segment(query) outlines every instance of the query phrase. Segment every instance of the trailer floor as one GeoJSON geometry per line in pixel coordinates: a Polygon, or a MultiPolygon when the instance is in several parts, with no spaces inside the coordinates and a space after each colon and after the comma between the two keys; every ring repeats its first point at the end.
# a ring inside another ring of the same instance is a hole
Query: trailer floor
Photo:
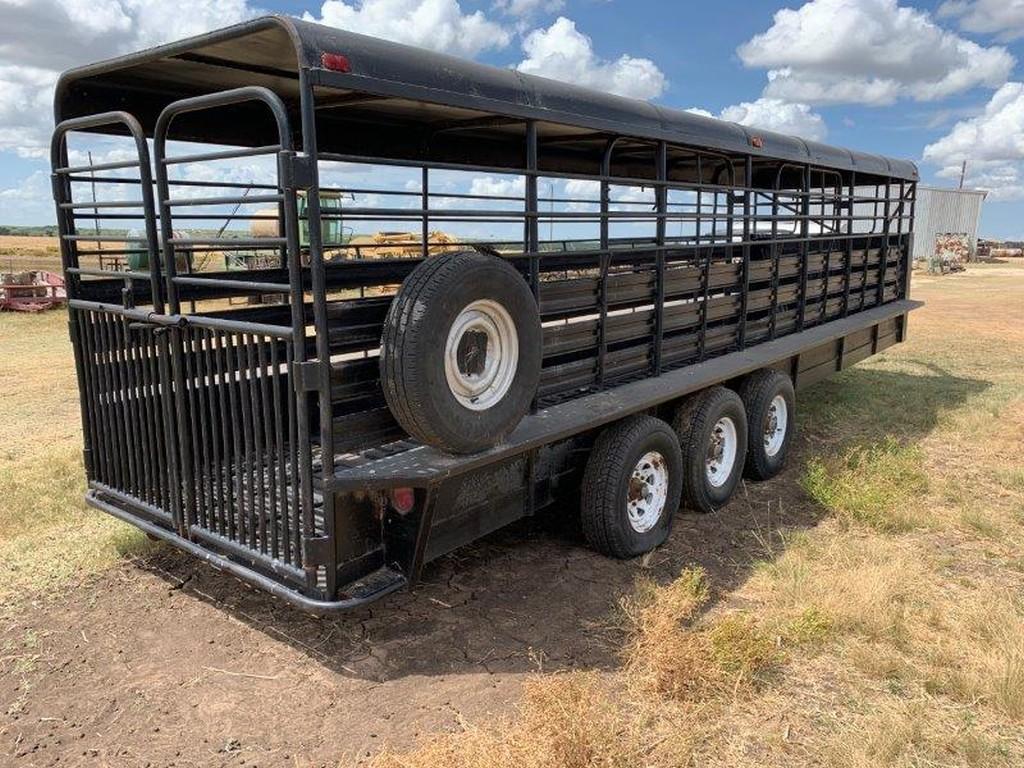
{"type": "MultiPolygon", "coordinates": [[[[539,670],[598,669],[611,677],[620,666],[621,636],[615,626],[617,601],[641,574],[667,580],[693,563],[707,569],[716,604],[735,606],[758,560],[782,552],[766,552],[766,543],[818,526],[828,515],[800,489],[801,469],[810,458],[828,450],[836,436],[826,429],[801,437],[788,471],[771,482],[747,485],[730,506],[712,516],[679,515],[669,544],[645,561],[617,562],[588,553],[569,526],[554,519],[526,521],[432,564],[416,591],[398,593],[360,612],[326,619],[310,618],[187,557],[163,548],[71,582],[62,596],[31,598],[0,612],[0,763],[15,766],[80,765],[143,766],[344,766],[367,759],[385,746],[408,749],[419,736],[491,722],[494,715],[512,713],[524,680],[539,670]]],[[[1002,308],[1018,314],[1024,266],[976,268],[966,275],[932,280],[915,275],[916,295],[930,303],[911,317],[910,342],[886,353],[928,366],[914,340],[923,339],[933,349],[954,320],[973,338],[1021,333],[1015,319],[995,313],[985,320],[980,310],[995,292],[1017,297],[1002,308]]],[[[912,442],[925,440],[942,413],[960,407],[986,390],[983,372],[921,396],[916,431],[901,436],[912,442]]],[[[881,367],[856,369],[844,376],[865,377],[880,396],[906,375],[881,367]]],[[[957,551],[961,568],[974,568],[975,548],[943,534],[942,546],[957,551]]],[[[832,397],[842,401],[841,385],[824,384],[832,397]]],[[[988,565],[980,565],[970,578],[983,581],[988,565]]]]}

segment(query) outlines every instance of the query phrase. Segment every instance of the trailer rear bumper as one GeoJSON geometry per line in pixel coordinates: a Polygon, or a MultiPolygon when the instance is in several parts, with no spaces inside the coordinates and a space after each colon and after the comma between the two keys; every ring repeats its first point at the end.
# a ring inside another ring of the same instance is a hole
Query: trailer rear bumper
{"type": "Polygon", "coordinates": [[[344,596],[334,600],[320,599],[306,595],[243,564],[205,548],[165,528],[152,523],[132,511],[124,502],[115,500],[101,491],[89,490],[85,497],[87,504],[136,527],[151,537],[164,541],[204,561],[216,569],[230,574],[250,585],[283,600],[296,608],[315,615],[337,614],[362,607],[405,586],[408,582],[404,575],[388,567],[383,567],[341,588],[337,594],[344,596]]]}

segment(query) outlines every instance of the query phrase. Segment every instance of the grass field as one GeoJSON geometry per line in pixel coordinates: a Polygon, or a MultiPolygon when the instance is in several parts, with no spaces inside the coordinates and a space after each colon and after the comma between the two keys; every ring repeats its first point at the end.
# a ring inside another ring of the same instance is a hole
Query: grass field
{"type": "MultiPolygon", "coordinates": [[[[687,567],[670,579],[648,577],[642,562],[634,590],[608,597],[608,613],[588,630],[616,647],[616,665],[531,675],[517,704],[496,715],[461,721],[457,730],[422,735],[414,749],[385,750],[372,758],[379,766],[441,767],[818,766],[1018,766],[1024,762],[1024,327],[1024,262],[976,266],[967,273],[939,278],[915,275],[914,294],[928,305],[912,316],[909,341],[800,395],[800,451],[790,479],[775,480],[762,527],[747,531],[738,584],[724,584],[699,567],[687,567]],[[779,528],[770,524],[781,511],[799,509],[811,526],[779,528]]],[[[13,627],[24,605],[79,590],[89,577],[150,546],[136,531],[84,508],[77,398],[63,312],[32,316],[0,315],[0,601],[13,627]]],[[[27,638],[0,671],[41,656],[27,638]]],[[[445,685],[441,677],[421,682],[424,686],[445,685]]]]}

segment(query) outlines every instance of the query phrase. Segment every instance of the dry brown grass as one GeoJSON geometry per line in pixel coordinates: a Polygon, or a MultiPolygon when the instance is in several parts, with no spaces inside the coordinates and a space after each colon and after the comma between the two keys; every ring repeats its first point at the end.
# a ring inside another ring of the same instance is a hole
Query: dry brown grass
{"type": "Polygon", "coordinates": [[[0,271],[22,271],[36,269],[41,269],[60,272],[61,264],[58,239],[54,237],[14,235],[0,235],[0,271]]]}
{"type": "Polygon", "coordinates": [[[109,565],[147,545],[141,533],[109,517],[88,510],[82,500],[85,488],[81,456],[81,437],[74,369],[64,310],[35,314],[0,313],[0,520],[0,605],[11,609],[16,598],[66,590],[69,581],[109,565]]]}
{"type": "Polygon", "coordinates": [[[628,641],[624,650],[624,674],[627,685],[636,697],[653,696],[684,702],[701,701],[719,695],[744,693],[764,680],[765,675],[780,659],[771,637],[749,615],[733,614],[710,617],[705,621],[689,626],[710,596],[704,573],[699,570],[688,570],[667,586],[658,586],[648,581],[641,581],[635,593],[622,601],[623,612],[627,620],[628,641]]]}

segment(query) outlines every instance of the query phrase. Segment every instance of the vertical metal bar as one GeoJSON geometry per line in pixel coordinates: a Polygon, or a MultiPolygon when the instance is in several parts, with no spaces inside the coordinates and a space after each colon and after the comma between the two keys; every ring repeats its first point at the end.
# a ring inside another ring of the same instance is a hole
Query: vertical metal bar
{"type": "MultiPolygon", "coordinates": [[[[286,397],[288,408],[288,437],[290,470],[289,477],[291,499],[298,499],[302,492],[299,475],[299,455],[301,440],[299,420],[299,405],[303,399],[295,397],[290,390],[286,397]]],[[[306,515],[305,504],[301,499],[298,503],[292,503],[291,507],[293,511],[292,538],[293,564],[303,566],[301,541],[303,527],[312,516],[312,508],[308,519],[306,515]]],[[[287,361],[289,376],[293,375],[295,360],[294,343],[287,347],[287,361]]]]}
{"type": "Polygon", "coordinates": [[[421,257],[425,259],[429,256],[429,207],[430,203],[429,186],[429,169],[425,165],[421,170],[421,206],[423,210],[421,238],[421,257]]]}
{"type": "Polygon", "coordinates": [[[116,487],[120,485],[121,479],[118,440],[119,431],[113,421],[110,400],[109,365],[106,358],[107,350],[103,338],[104,313],[96,312],[92,316],[90,333],[94,364],[95,404],[98,416],[97,427],[99,434],[103,436],[102,445],[104,450],[106,469],[104,481],[116,487]]]}
{"type": "Polygon", "coordinates": [[[83,426],[88,441],[86,451],[90,458],[87,462],[88,479],[106,479],[109,475],[109,466],[105,453],[105,446],[100,437],[102,422],[98,406],[98,386],[96,382],[96,372],[98,364],[94,342],[91,337],[91,327],[93,323],[93,313],[69,308],[69,315],[77,325],[77,337],[76,365],[80,366],[82,373],[79,380],[84,422],[83,426]]]}
{"type": "Polygon", "coordinates": [[[911,182],[909,191],[910,199],[910,207],[908,223],[908,236],[904,254],[903,275],[900,298],[907,299],[909,295],[913,264],[914,226],[915,226],[917,182],[911,182]]]}
{"type": "Polygon", "coordinates": [[[170,474],[172,470],[171,463],[172,459],[167,455],[167,441],[165,425],[165,403],[168,393],[163,389],[160,372],[159,345],[154,330],[146,329],[146,335],[148,376],[151,384],[153,402],[152,417],[153,432],[156,445],[155,460],[157,464],[157,473],[160,502],[159,507],[169,513],[172,509],[171,490],[172,482],[170,474]]]}
{"type": "Polygon", "coordinates": [[[526,167],[527,173],[525,179],[526,239],[526,249],[529,254],[530,284],[539,307],[540,272],[539,237],[539,214],[538,191],[539,153],[537,123],[531,120],[526,122],[526,167]]]}
{"type": "Polygon", "coordinates": [[[699,153],[696,158],[697,176],[697,195],[695,207],[695,226],[696,244],[699,250],[702,240],[703,233],[702,220],[703,185],[703,176],[702,157],[699,153]]]}
{"type": "Polygon", "coordinates": [[[256,548],[255,513],[255,469],[256,459],[253,432],[253,424],[254,414],[251,406],[250,389],[244,351],[247,345],[247,335],[241,334],[236,337],[234,342],[235,364],[238,374],[239,400],[239,410],[241,417],[243,441],[244,469],[241,473],[243,480],[244,515],[245,534],[240,536],[243,543],[247,542],[249,547],[256,548]]]}
{"type": "MultiPolygon", "coordinates": [[[[277,510],[276,437],[273,421],[279,409],[270,398],[270,385],[267,379],[276,379],[276,372],[269,367],[267,347],[273,348],[278,343],[275,338],[261,340],[257,346],[258,353],[260,397],[264,428],[265,459],[267,484],[266,508],[267,524],[269,530],[269,553],[275,559],[279,557],[278,539],[279,539],[277,510]]],[[[264,552],[268,544],[264,537],[264,552]]]]}
{"type": "Polygon", "coordinates": [[[668,176],[667,159],[668,153],[667,142],[662,141],[657,144],[656,173],[659,184],[656,191],[657,222],[656,229],[656,287],[655,310],[655,332],[653,356],[653,375],[660,375],[662,371],[662,354],[664,327],[665,284],[666,256],[665,252],[668,204],[668,190],[667,186],[668,176]]]}
{"type": "Polygon", "coordinates": [[[222,491],[225,506],[221,518],[218,522],[218,533],[229,538],[233,538],[236,503],[234,490],[236,477],[234,444],[231,425],[235,424],[231,391],[233,385],[228,382],[229,369],[227,362],[225,333],[221,331],[213,331],[211,341],[216,341],[214,356],[215,373],[217,380],[217,396],[220,432],[222,450],[218,451],[218,472],[223,486],[222,491]]]}
{"type": "Polygon", "coordinates": [[[203,489],[201,447],[199,440],[200,426],[203,422],[202,414],[199,408],[196,364],[195,335],[191,329],[183,328],[179,330],[181,340],[185,379],[182,397],[188,404],[189,424],[187,440],[190,444],[189,452],[191,457],[191,474],[196,484],[192,489],[194,504],[192,516],[187,519],[187,525],[197,524],[203,526],[207,525],[207,511],[205,507],[206,498],[203,489]]]}
{"type": "MultiPolygon", "coordinates": [[[[819,309],[819,323],[825,322],[829,319],[828,314],[828,306],[831,289],[831,265],[832,243],[828,242],[826,248],[824,258],[824,285],[823,292],[819,309]]],[[[819,229],[823,229],[823,220],[820,216],[823,214],[825,182],[825,176],[824,172],[819,172],[821,177],[821,203],[822,209],[819,214],[819,229]]]]}
{"type": "Polygon", "coordinates": [[[880,254],[877,275],[878,284],[876,290],[875,306],[880,306],[884,301],[885,282],[888,269],[888,256],[890,245],[890,240],[892,209],[892,178],[886,178],[886,191],[884,209],[883,245],[880,254]]]}
{"type": "Polygon", "coordinates": [[[217,466],[212,457],[212,435],[210,431],[214,422],[209,401],[212,391],[212,378],[208,373],[209,353],[206,347],[207,332],[203,329],[194,329],[191,335],[195,363],[196,379],[194,383],[198,398],[199,443],[200,449],[198,457],[200,489],[205,499],[202,507],[205,511],[202,523],[208,530],[217,517],[217,497],[215,493],[214,475],[217,466]]]}
{"type": "Polygon", "coordinates": [[[770,313],[768,325],[768,338],[773,340],[776,336],[776,319],[778,307],[779,261],[779,248],[777,243],[778,233],[779,198],[780,193],[778,183],[771,196],[771,210],[772,214],[771,227],[771,241],[769,253],[770,261],[770,313]]]}
{"type": "MultiPolygon", "coordinates": [[[[276,341],[270,345],[270,360],[272,372],[272,386],[278,497],[278,512],[277,517],[280,530],[279,552],[286,563],[292,563],[291,552],[289,545],[289,516],[288,491],[284,453],[287,437],[283,431],[282,407],[281,364],[278,351],[278,342],[276,341]]],[[[288,388],[284,387],[284,393],[291,397],[288,388]]],[[[274,557],[279,556],[276,549],[274,557]]]]}
{"type": "MultiPolygon", "coordinates": [[[[173,405],[176,422],[180,480],[180,506],[177,511],[176,522],[179,526],[181,535],[187,536],[189,526],[194,519],[194,491],[192,453],[188,430],[190,416],[187,395],[185,366],[184,361],[184,330],[180,328],[170,328],[168,334],[170,341],[168,345],[175,398],[173,405]]],[[[172,306],[177,300],[176,295],[172,300],[172,306]]]]}
{"type": "Polygon", "coordinates": [[[229,475],[233,480],[233,504],[228,523],[228,536],[240,543],[244,543],[245,519],[245,498],[243,490],[243,455],[239,403],[238,366],[233,362],[234,352],[231,334],[224,332],[221,337],[225,374],[228,378],[227,390],[231,431],[231,442],[230,449],[231,461],[227,468],[229,475]]]}
{"type": "Polygon", "coordinates": [[[218,532],[227,512],[224,491],[224,467],[222,461],[218,426],[221,420],[218,415],[217,396],[218,386],[215,368],[217,354],[214,345],[215,332],[209,329],[203,329],[201,337],[201,343],[203,363],[203,383],[205,411],[204,421],[203,440],[208,446],[205,462],[208,481],[212,518],[207,521],[207,525],[211,531],[218,532]]]}
{"type": "Polygon", "coordinates": [[[250,380],[250,403],[253,420],[254,457],[253,470],[255,475],[253,479],[256,502],[253,506],[253,513],[257,515],[257,545],[260,553],[267,554],[267,519],[265,485],[266,456],[264,452],[264,438],[263,413],[260,394],[260,376],[255,346],[258,342],[254,335],[248,335],[246,339],[247,369],[250,380]]]}
{"type": "MultiPolygon", "coordinates": [[[[742,273],[741,307],[740,312],[740,326],[738,332],[738,348],[743,349],[746,345],[747,310],[750,288],[750,273],[752,221],[751,198],[753,183],[752,155],[745,156],[744,185],[743,222],[742,273]]],[[[732,205],[730,202],[730,221],[732,220],[731,211],[732,205]]]]}
{"type": "Polygon", "coordinates": [[[808,281],[810,250],[809,227],[810,195],[810,166],[806,164],[802,167],[800,205],[801,218],[800,269],[800,295],[798,309],[797,330],[802,331],[805,325],[808,281]]]}
{"type": "MultiPolygon", "coordinates": [[[[711,222],[712,236],[704,251],[699,263],[700,274],[699,291],[699,321],[697,347],[697,360],[704,360],[706,353],[706,337],[707,333],[710,274],[712,266],[712,255],[716,247],[716,238],[714,234],[718,231],[719,197],[720,192],[716,189],[712,192],[713,196],[711,222]]],[[[698,256],[701,252],[698,247],[698,256]]]]}
{"type": "Polygon", "coordinates": [[[851,279],[854,237],[856,198],[856,172],[851,170],[848,192],[847,235],[843,282],[843,304],[842,314],[845,318],[849,313],[850,283],[851,279]]]}
{"type": "MultiPolygon", "coordinates": [[[[539,142],[536,121],[529,120],[525,126],[525,158],[526,172],[524,176],[524,251],[529,254],[528,268],[529,272],[528,280],[539,312],[540,308],[540,265],[538,180],[539,172],[539,142]]],[[[539,406],[539,387],[532,399],[530,407],[531,414],[536,412],[539,406]]]]}
{"type": "MultiPolygon", "coordinates": [[[[303,151],[310,166],[309,215],[311,220],[309,269],[311,281],[316,348],[320,374],[318,390],[321,473],[323,477],[333,477],[335,466],[333,420],[333,407],[330,391],[330,350],[326,271],[320,234],[319,168],[316,126],[315,96],[309,69],[304,67],[300,71],[300,108],[303,151]],[[314,233],[313,220],[317,223],[314,233]]],[[[309,417],[306,394],[297,396],[299,440],[302,478],[302,501],[306,535],[317,536],[313,496],[312,446],[309,434],[309,417]]],[[[325,494],[323,501],[324,534],[334,540],[334,494],[325,494]]],[[[303,299],[300,270],[289,275],[293,299],[293,313],[303,314],[303,299]]],[[[285,228],[293,261],[297,267],[300,256],[298,238],[291,215],[287,215],[285,228]]],[[[296,362],[302,362],[304,357],[304,324],[301,329],[292,325],[296,362]]],[[[333,595],[336,589],[336,569],[332,562],[326,567],[328,595],[333,595]]],[[[314,590],[316,581],[316,568],[306,565],[307,589],[314,590]]],[[[284,190],[289,208],[294,211],[294,190],[284,190]]],[[[281,143],[283,150],[289,138],[282,127],[281,143]]]]}
{"type": "Polygon", "coordinates": [[[611,262],[609,213],[610,209],[610,185],[608,180],[611,174],[611,162],[614,149],[619,137],[608,140],[602,157],[600,176],[600,201],[599,288],[598,355],[595,385],[600,388],[604,385],[607,360],[607,319],[609,307],[608,281],[611,262]]]}
{"type": "Polygon", "coordinates": [[[115,454],[115,476],[116,486],[120,489],[126,489],[130,480],[127,470],[127,453],[124,443],[124,436],[127,430],[122,420],[117,400],[117,388],[112,338],[109,328],[109,314],[100,313],[101,343],[105,354],[101,361],[105,379],[106,411],[108,415],[108,429],[113,438],[113,443],[115,454]]]}
{"type": "Polygon", "coordinates": [[[129,367],[129,376],[134,400],[138,432],[137,437],[139,448],[138,458],[141,480],[141,499],[152,505],[156,503],[152,493],[153,486],[151,441],[149,432],[151,411],[148,407],[148,398],[145,391],[146,381],[141,369],[139,344],[131,332],[130,326],[126,323],[125,336],[129,367]]]}

